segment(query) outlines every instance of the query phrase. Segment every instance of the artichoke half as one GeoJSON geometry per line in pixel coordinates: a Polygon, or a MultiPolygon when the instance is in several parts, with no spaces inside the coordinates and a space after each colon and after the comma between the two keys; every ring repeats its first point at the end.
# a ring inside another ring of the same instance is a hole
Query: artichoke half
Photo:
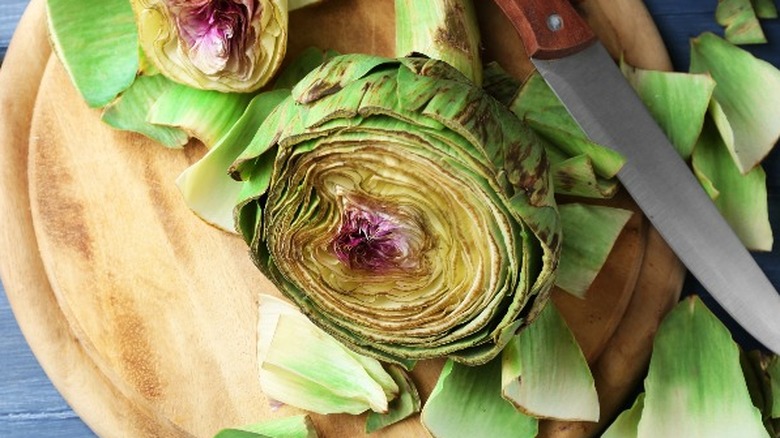
{"type": "Polygon", "coordinates": [[[244,186],[235,213],[237,227],[251,249],[255,264],[316,324],[353,349],[379,359],[408,366],[415,360],[445,356],[466,364],[482,364],[496,355],[517,330],[540,312],[553,283],[560,247],[561,227],[543,146],[518,118],[446,63],[425,58],[389,59],[366,55],[345,55],[331,59],[302,80],[268,118],[231,169],[244,186]]]}
{"type": "Polygon", "coordinates": [[[149,62],[163,74],[174,81],[196,88],[228,92],[249,92],[254,91],[266,84],[277,70],[286,52],[288,9],[285,0],[132,0],[138,28],[140,44],[149,62]]]}

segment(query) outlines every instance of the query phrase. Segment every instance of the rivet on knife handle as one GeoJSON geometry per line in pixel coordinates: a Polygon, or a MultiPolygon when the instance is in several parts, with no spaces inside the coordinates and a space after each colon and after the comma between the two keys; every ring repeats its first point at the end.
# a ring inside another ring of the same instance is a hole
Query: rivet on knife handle
{"type": "Polygon", "coordinates": [[[579,51],[588,46],[596,40],[595,36],[586,22],[577,12],[568,0],[494,0],[510,20],[522,39],[528,56],[537,59],[553,59],[563,57],[579,51]]]}

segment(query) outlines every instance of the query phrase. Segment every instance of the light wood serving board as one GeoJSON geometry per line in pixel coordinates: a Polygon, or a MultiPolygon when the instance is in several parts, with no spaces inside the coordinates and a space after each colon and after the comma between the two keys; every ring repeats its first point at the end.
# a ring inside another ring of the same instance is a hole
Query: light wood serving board
{"type": "MultiPolygon", "coordinates": [[[[252,265],[242,240],[200,222],[184,205],[173,182],[177,175],[206,152],[195,142],[182,150],[168,150],[140,136],[112,130],[99,121],[99,111],[87,109],[49,48],[43,0],[33,0],[17,31],[0,74],[0,179],[3,189],[0,198],[0,273],[17,320],[43,368],[77,413],[100,436],[211,436],[220,429],[297,413],[291,406],[272,411],[256,380],[255,335],[257,293],[279,293],[252,265]]],[[[601,393],[604,419],[611,417],[644,374],[653,333],[660,319],[678,299],[684,270],[639,212],[623,232],[605,268],[583,301],[558,292],[553,295],[587,354],[601,393]]],[[[394,41],[392,0],[330,0],[324,5],[291,14],[291,55],[310,45],[329,46],[343,52],[360,51],[392,56],[394,41]]],[[[636,66],[669,69],[669,61],[657,32],[640,0],[594,1],[580,3],[592,25],[614,53],[625,52],[627,60],[636,66]]],[[[491,1],[477,1],[487,59],[498,59],[514,76],[523,77],[530,71],[515,33],[491,1]]],[[[363,436],[363,417],[313,416],[323,438],[363,436]]],[[[541,430],[546,437],[583,436],[598,429],[599,425],[546,422],[541,430]]],[[[424,399],[432,391],[442,361],[422,362],[412,373],[424,399]]],[[[426,436],[416,417],[372,435],[383,437],[426,436]]],[[[624,195],[610,203],[637,210],[624,195]]]]}

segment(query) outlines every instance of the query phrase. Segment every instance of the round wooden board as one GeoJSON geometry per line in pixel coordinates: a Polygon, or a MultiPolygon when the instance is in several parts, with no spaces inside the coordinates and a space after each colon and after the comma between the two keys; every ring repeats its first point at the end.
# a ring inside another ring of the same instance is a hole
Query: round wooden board
{"type": "MultiPolygon", "coordinates": [[[[2,180],[0,249],[14,256],[0,259],[0,272],[18,322],[47,374],[83,419],[101,436],[211,436],[219,429],[292,414],[293,407],[271,410],[256,381],[254,347],[257,292],[277,293],[253,267],[241,240],[203,224],[185,208],[173,183],[176,176],[205,152],[195,143],[182,151],[167,150],[140,136],[114,131],[99,122],[99,112],[86,108],[58,61],[49,54],[43,0],[34,0],[19,27],[0,75],[0,133],[6,141],[0,158],[2,180]]],[[[654,327],[679,296],[683,269],[639,213],[625,229],[608,263],[584,301],[557,292],[554,296],[591,362],[601,393],[604,418],[610,417],[645,370],[654,327]]],[[[329,0],[327,4],[291,15],[291,55],[309,45],[328,41],[332,48],[393,55],[392,1],[329,0]]],[[[644,67],[669,68],[661,41],[640,1],[580,3],[597,32],[615,54],[625,50],[628,61],[644,67]]],[[[528,64],[506,61],[524,59],[520,43],[492,2],[478,2],[488,58],[496,58],[519,78],[528,72],[528,64]]],[[[323,437],[363,436],[362,417],[314,416],[323,437]]],[[[425,399],[432,388],[442,361],[422,362],[412,374],[425,399]]],[[[542,429],[547,436],[581,436],[597,429],[597,425],[547,422],[542,429]]],[[[416,417],[373,436],[424,436],[416,417]]],[[[631,201],[623,197],[614,202],[636,210],[631,201]]]]}

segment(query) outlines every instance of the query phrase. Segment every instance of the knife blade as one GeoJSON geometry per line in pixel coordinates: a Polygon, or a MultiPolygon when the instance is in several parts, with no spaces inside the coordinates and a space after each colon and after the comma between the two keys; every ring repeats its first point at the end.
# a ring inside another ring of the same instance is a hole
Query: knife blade
{"type": "Polygon", "coordinates": [[[620,71],[615,62],[568,0],[496,0],[521,37],[533,64],[589,138],[595,142],[616,150],[627,159],[618,176],[619,180],[660,234],[688,269],[737,323],[773,352],[780,354],[780,295],[717,209],[620,71]]]}

